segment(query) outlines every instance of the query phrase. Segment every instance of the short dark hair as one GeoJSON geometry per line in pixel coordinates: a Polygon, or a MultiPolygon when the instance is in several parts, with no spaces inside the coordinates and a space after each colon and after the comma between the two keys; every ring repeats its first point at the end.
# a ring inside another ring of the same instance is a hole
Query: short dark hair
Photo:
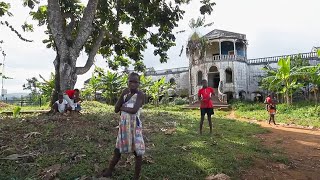
{"type": "Polygon", "coordinates": [[[80,92],[79,89],[74,89],[74,91],[79,92],[80,92]]]}
{"type": "Polygon", "coordinates": [[[63,98],[63,94],[61,93],[59,93],[58,96],[58,98],[63,98]]]}
{"type": "Polygon", "coordinates": [[[201,79],[201,84],[203,82],[207,82],[206,78],[205,80],[204,78],[202,81],[201,79]]]}
{"type": "Polygon", "coordinates": [[[130,73],[129,77],[135,76],[139,77],[137,78],[140,79],[140,75],[137,73],[133,72],[131,73],[130,73]]]}

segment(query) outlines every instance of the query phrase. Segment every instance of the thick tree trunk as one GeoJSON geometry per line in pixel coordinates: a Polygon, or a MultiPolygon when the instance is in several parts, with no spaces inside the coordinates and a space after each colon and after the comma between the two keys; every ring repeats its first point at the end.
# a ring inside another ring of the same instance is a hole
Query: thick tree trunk
{"type": "Polygon", "coordinates": [[[54,62],[55,70],[55,85],[54,92],[53,92],[50,104],[51,106],[57,99],[58,101],[58,95],[59,93],[63,93],[67,90],[69,89],[73,89],[76,83],[77,77],[76,73],[76,69],[75,64],[63,63],[66,62],[73,62],[71,61],[61,61],[61,56],[57,55],[57,56],[54,62]]]}
{"type": "Polygon", "coordinates": [[[60,61],[59,73],[60,77],[60,91],[63,92],[64,92],[69,89],[74,89],[77,79],[76,69],[76,65],[75,64],[76,61],[77,60],[70,57],[66,60],[62,61],[60,61]]]}
{"type": "Polygon", "coordinates": [[[84,67],[76,67],[76,62],[84,45],[89,38],[92,32],[93,28],[93,23],[98,3],[98,0],[88,0],[87,6],[84,10],[82,18],[77,29],[77,36],[72,40],[72,30],[75,28],[73,20],[72,21],[73,17],[70,17],[72,22],[65,26],[66,17],[64,17],[62,12],[60,8],[59,1],[53,0],[48,0],[48,22],[49,28],[53,38],[56,45],[57,57],[54,62],[55,68],[55,78],[56,82],[55,87],[55,92],[52,97],[51,104],[57,99],[57,92],[62,93],[69,89],[74,89],[77,79],[77,75],[81,75],[85,73],[90,69],[93,64],[95,55],[96,55],[100,47],[101,43],[105,36],[106,32],[104,28],[101,28],[98,36],[93,43],[91,50],[88,54],[88,58],[84,67]]]}

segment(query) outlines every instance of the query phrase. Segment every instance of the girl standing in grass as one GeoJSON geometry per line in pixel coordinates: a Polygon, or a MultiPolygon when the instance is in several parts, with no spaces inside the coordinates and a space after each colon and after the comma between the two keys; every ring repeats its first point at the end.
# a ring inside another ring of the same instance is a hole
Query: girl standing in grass
{"type": "Polygon", "coordinates": [[[274,124],[275,125],[276,125],[275,121],[276,107],[275,103],[276,103],[275,99],[271,97],[273,96],[270,93],[265,100],[266,106],[266,108],[268,112],[270,117],[269,118],[269,123],[270,125],[272,120],[274,124]]]}
{"type": "Polygon", "coordinates": [[[269,105],[269,113],[270,115],[269,122],[270,125],[271,121],[273,121],[274,125],[277,125],[275,122],[276,106],[273,102],[272,104],[269,105]]]}
{"type": "Polygon", "coordinates": [[[138,180],[140,176],[141,167],[142,163],[142,156],[145,152],[145,146],[142,133],[142,124],[140,118],[140,111],[143,104],[144,94],[138,88],[140,84],[140,76],[136,73],[130,73],[128,80],[128,88],[124,89],[117,102],[115,106],[115,113],[121,112],[121,118],[119,124],[119,129],[116,144],[116,146],[112,160],[110,162],[109,167],[102,172],[102,176],[107,177],[111,177],[113,172],[114,168],[120,159],[122,153],[134,153],[135,157],[135,167],[134,180],[138,180]]]}

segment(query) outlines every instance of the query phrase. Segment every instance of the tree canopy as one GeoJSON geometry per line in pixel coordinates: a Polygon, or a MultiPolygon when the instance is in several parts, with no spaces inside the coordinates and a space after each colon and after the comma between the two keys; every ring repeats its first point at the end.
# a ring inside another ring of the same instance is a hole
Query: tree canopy
{"type": "MultiPolygon", "coordinates": [[[[168,49],[176,44],[173,29],[178,26],[177,22],[182,19],[185,12],[180,5],[187,4],[192,0],[176,0],[172,1],[154,0],[89,0],[86,7],[78,0],[67,0],[59,1],[59,5],[56,1],[48,0],[48,5],[41,5],[37,6],[38,1],[34,0],[24,0],[24,5],[32,9],[30,15],[37,21],[39,26],[48,25],[48,29],[47,33],[49,38],[43,41],[49,48],[54,48],[59,54],[63,54],[61,46],[74,48],[75,57],[83,48],[89,57],[85,66],[81,68],[77,68],[77,74],[83,74],[92,66],[95,54],[100,54],[107,59],[108,64],[111,69],[115,70],[122,66],[128,66],[132,61],[136,70],[141,71],[144,69],[142,52],[147,48],[147,43],[151,43],[155,48],[154,55],[160,55],[160,62],[167,62],[168,58],[167,53],[168,49]],[[124,33],[122,28],[130,29],[130,35],[124,33]]],[[[201,0],[202,6],[199,10],[202,15],[207,14],[211,14],[213,3],[208,0],[201,0]]]]}

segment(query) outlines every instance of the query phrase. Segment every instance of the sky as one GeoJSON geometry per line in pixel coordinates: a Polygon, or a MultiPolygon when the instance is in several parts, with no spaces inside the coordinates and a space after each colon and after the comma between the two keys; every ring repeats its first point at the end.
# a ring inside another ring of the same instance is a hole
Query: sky
{"type": "MultiPolygon", "coordinates": [[[[211,27],[199,29],[199,32],[203,35],[215,29],[220,29],[245,34],[247,35],[248,43],[248,58],[255,58],[309,52],[315,46],[320,46],[320,31],[319,14],[320,0],[307,0],[303,1],[293,0],[222,0],[215,0],[216,4],[212,15],[206,17],[206,23],[215,22],[211,27]]],[[[21,40],[5,26],[0,26],[0,39],[4,41],[2,47],[6,54],[4,74],[9,77],[14,78],[4,82],[4,89],[7,89],[8,93],[18,93],[25,92],[22,87],[27,78],[38,77],[40,73],[44,78],[49,78],[50,73],[54,71],[53,64],[55,53],[52,49],[47,49],[41,41],[47,37],[44,33],[45,28],[36,26],[34,32],[26,33],[22,33],[25,38],[33,40],[34,42],[28,43],[21,40]]],[[[169,58],[168,62],[161,64],[158,57],[153,55],[153,48],[151,45],[144,53],[144,62],[147,67],[153,67],[157,70],[162,69],[183,67],[188,66],[188,60],[184,52],[180,58],[179,56],[182,45],[185,45],[192,31],[188,27],[188,23],[190,19],[199,17],[200,0],[193,0],[192,3],[184,7],[185,12],[184,19],[179,22],[179,26],[174,31],[188,30],[184,33],[176,35],[176,46],[171,48],[168,52],[169,58]]],[[[22,7],[20,0],[3,0],[11,3],[11,11],[15,17],[5,18],[1,18],[1,20],[7,20],[17,29],[22,32],[20,27],[25,21],[32,22],[27,8],[22,7]]],[[[85,80],[91,77],[94,66],[87,73],[78,77],[76,88],[82,88],[85,80]]],[[[97,56],[95,65],[107,69],[107,65],[101,56],[97,56]]],[[[84,66],[87,55],[83,52],[78,59],[77,66],[84,66]]],[[[129,30],[124,26],[122,30],[125,32],[129,30]]],[[[0,56],[0,62],[2,63],[4,57],[0,56]]]]}

